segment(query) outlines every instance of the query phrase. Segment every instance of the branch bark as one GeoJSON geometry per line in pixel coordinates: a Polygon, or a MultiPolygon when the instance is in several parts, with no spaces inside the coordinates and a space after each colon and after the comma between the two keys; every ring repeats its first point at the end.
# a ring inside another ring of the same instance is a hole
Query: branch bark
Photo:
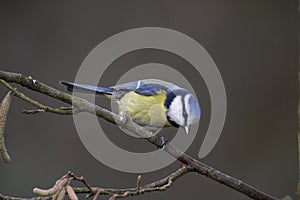
{"type": "MultiPolygon", "coordinates": [[[[83,112],[83,111],[92,113],[110,122],[115,123],[115,120],[119,120],[119,116],[109,111],[91,103],[83,99],[78,98],[49,86],[37,80],[35,80],[30,77],[26,77],[21,74],[3,71],[0,70],[0,79],[5,80],[0,82],[3,85],[13,92],[16,96],[20,97],[23,96],[7,84],[5,82],[15,83],[34,91],[44,94],[73,106],[76,108],[76,112],[83,112]]],[[[188,166],[191,170],[190,171],[196,172],[235,190],[253,199],[262,200],[276,200],[277,198],[271,196],[234,177],[228,175],[191,157],[170,144],[166,144],[163,149],[169,154],[188,166]]],[[[128,122],[124,123],[124,128],[133,132],[142,137],[147,137],[147,140],[159,148],[162,148],[164,144],[163,138],[156,136],[149,137],[151,133],[129,120],[128,122]]],[[[40,108],[32,99],[28,98],[26,101],[40,108]]],[[[79,193],[86,192],[86,191],[79,188],[74,188],[75,192],[79,193]]],[[[49,109],[45,109],[45,111],[56,113],[49,109]]]]}

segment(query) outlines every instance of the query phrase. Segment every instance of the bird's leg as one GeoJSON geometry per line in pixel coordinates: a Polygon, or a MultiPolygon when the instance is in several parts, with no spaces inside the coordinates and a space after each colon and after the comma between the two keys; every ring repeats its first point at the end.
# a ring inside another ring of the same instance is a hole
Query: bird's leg
{"type": "Polygon", "coordinates": [[[165,137],[162,136],[160,137],[162,141],[161,146],[162,146],[161,149],[164,150],[165,150],[166,146],[168,142],[167,138],[166,140],[165,137]]]}

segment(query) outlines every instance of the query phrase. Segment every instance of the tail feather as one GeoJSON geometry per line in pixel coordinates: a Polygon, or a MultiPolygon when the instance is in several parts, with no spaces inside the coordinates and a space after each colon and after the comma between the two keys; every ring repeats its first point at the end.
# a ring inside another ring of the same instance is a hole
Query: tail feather
{"type": "Polygon", "coordinates": [[[114,89],[112,88],[106,88],[95,86],[83,84],[79,84],[65,81],[60,81],[60,84],[66,87],[67,91],[68,91],[72,92],[74,88],[80,89],[80,90],[92,92],[92,91],[97,93],[104,94],[113,94],[114,89]]]}

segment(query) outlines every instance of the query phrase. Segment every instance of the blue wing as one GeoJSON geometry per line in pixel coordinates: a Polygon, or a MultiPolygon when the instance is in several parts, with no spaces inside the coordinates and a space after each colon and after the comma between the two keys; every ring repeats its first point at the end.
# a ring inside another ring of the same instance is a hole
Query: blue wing
{"type": "Polygon", "coordinates": [[[79,84],[65,81],[60,81],[60,84],[64,85],[68,91],[73,91],[74,88],[81,89],[79,90],[86,91],[93,91],[99,94],[109,94],[114,96],[114,98],[118,99],[122,97],[123,95],[129,91],[133,91],[139,94],[146,96],[154,96],[158,94],[160,92],[164,90],[164,87],[154,83],[155,84],[145,84],[139,81],[135,82],[131,82],[123,84],[108,88],[101,87],[83,84],[79,84]]]}
{"type": "Polygon", "coordinates": [[[144,84],[140,86],[136,89],[134,91],[139,94],[146,96],[154,96],[158,94],[159,92],[163,91],[163,88],[157,85],[148,84],[144,84]]]}

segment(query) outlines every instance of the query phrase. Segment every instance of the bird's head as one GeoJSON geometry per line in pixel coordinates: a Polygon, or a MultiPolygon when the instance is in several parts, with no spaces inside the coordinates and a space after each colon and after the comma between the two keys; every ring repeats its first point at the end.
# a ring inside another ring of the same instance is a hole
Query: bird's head
{"type": "Polygon", "coordinates": [[[167,113],[167,117],[170,123],[175,126],[179,127],[179,126],[184,128],[186,133],[188,134],[191,126],[197,123],[200,119],[201,112],[199,104],[196,98],[188,91],[184,89],[180,88],[177,88],[170,91],[168,91],[167,95],[166,104],[165,104],[168,109],[167,113]]]}

